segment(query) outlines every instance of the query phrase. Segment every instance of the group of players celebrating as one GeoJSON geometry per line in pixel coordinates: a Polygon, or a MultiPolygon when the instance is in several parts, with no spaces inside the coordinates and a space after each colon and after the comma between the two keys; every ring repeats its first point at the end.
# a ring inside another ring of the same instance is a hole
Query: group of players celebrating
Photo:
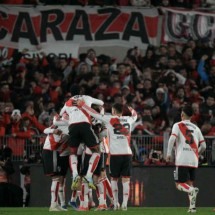
{"type": "Polygon", "coordinates": [[[51,187],[51,203],[49,211],[67,211],[65,199],[65,178],[69,167],[72,174],[72,195],[69,203],[75,210],[84,211],[90,210],[95,204],[92,198],[92,189],[96,190],[99,204],[95,210],[101,211],[110,209],[115,210],[127,210],[127,206],[129,194],[129,188],[131,172],[132,158],[132,152],[130,146],[131,130],[132,124],[137,120],[137,114],[135,110],[128,106],[131,116],[123,116],[123,105],[117,103],[112,106],[112,114],[105,114],[103,106],[105,102],[85,95],[80,95],[80,91],[79,87],[73,87],[72,94],[73,96],[66,102],[58,115],[54,116],[51,126],[43,131],[47,136],[43,148],[43,157],[44,171],[46,175],[51,176],[52,180],[51,187]],[[123,199],[120,207],[118,196],[118,180],[121,176],[123,191],[123,199]],[[111,182],[107,177],[105,169],[108,155],[109,155],[109,171],[111,182]],[[111,203],[107,207],[106,196],[108,196],[111,203]],[[79,201],[79,206],[76,205],[79,201]]]}
{"type": "MultiPolygon", "coordinates": [[[[101,211],[110,209],[115,210],[127,210],[132,160],[132,152],[130,147],[131,131],[132,124],[137,120],[137,112],[129,106],[130,116],[123,116],[124,105],[117,103],[112,105],[112,114],[104,114],[103,101],[84,95],[80,95],[79,88],[73,86],[72,97],[66,101],[58,116],[54,117],[52,125],[44,130],[47,135],[43,149],[44,173],[52,177],[51,192],[51,203],[49,211],[63,211],[67,210],[65,199],[65,177],[69,166],[72,174],[72,194],[69,203],[75,210],[84,211],[88,211],[95,204],[92,197],[92,189],[96,190],[99,204],[95,210],[101,211]],[[118,196],[118,179],[121,177],[123,197],[120,207],[118,196]],[[105,171],[106,161],[109,154],[109,168],[110,182],[105,171]],[[110,201],[109,208],[107,205],[106,196],[108,196],[110,201]],[[77,206],[77,198],[79,198],[79,206],[77,206]]],[[[170,162],[173,149],[175,144],[175,162],[176,168],[174,174],[174,179],[178,190],[188,193],[190,204],[188,211],[190,213],[196,213],[196,199],[199,189],[193,186],[195,178],[195,170],[198,166],[198,161],[199,155],[205,151],[206,147],[204,138],[199,128],[191,122],[192,111],[192,107],[188,105],[182,108],[181,115],[181,121],[174,124],[172,130],[171,135],[169,139],[166,160],[170,162]]]]}

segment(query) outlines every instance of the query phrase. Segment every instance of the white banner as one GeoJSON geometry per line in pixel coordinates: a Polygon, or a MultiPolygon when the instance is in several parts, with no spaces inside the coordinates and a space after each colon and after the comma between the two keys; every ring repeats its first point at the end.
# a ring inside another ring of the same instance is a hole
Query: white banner
{"type": "Polygon", "coordinates": [[[192,10],[180,9],[166,8],[162,8],[165,14],[164,17],[164,25],[163,27],[164,31],[163,40],[167,42],[171,41],[181,43],[185,43],[191,38],[195,40],[207,39],[208,40],[212,41],[215,37],[215,12],[205,11],[206,12],[192,10]]]}
{"type": "Polygon", "coordinates": [[[26,48],[30,50],[29,54],[32,53],[37,54],[41,52],[63,54],[61,53],[72,54],[73,57],[77,57],[79,47],[111,46],[118,45],[116,46],[132,47],[136,46],[141,47],[150,45],[158,45],[160,41],[157,41],[158,23],[158,13],[156,8],[146,8],[124,7],[120,8],[112,7],[92,7],[58,6],[17,7],[4,5],[0,9],[0,45],[11,48],[22,50],[26,48]]]}

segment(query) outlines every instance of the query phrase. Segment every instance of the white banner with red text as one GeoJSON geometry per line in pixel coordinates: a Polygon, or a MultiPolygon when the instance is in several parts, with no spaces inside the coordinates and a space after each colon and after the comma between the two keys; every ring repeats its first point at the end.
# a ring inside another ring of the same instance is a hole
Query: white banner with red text
{"type": "Polygon", "coordinates": [[[54,54],[61,54],[72,55],[73,57],[77,57],[79,47],[114,46],[132,47],[137,46],[142,49],[146,48],[149,44],[154,45],[159,45],[157,34],[158,34],[158,22],[159,16],[156,8],[115,7],[92,7],[66,6],[54,6],[20,7],[4,5],[0,8],[0,45],[2,46],[21,50],[28,49],[29,56],[33,54],[42,52],[54,54]]]}

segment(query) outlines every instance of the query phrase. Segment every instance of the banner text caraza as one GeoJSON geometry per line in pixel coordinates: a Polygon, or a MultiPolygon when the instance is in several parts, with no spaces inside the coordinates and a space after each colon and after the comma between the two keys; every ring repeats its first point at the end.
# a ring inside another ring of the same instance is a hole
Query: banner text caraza
{"type": "Polygon", "coordinates": [[[102,8],[97,10],[97,13],[89,14],[86,10],[76,9],[75,12],[65,13],[60,9],[49,9],[40,11],[40,16],[34,18],[29,12],[23,11],[19,11],[17,15],[11,20],[8,13],[0,9],[0,22],[6,22],[10,20],[10,25],[13,25],[12,30],[8,28],[12,26],[4,27],[7,25],[0,26],[0,41],[11,35],[10,42],[19,42],[20,39],[28,39],[31,45],[38,45],[47,42],[50,34],[55,41],[70,41],[74,40],[75,35],[84,37],[86,41],[95,41],[119,39],[125,41],[129,41],[130,37],[134,37],[139,38],[142,43],[149,43],[148,32],[145,17],[143,13],[138,11],[132,11],[129,13],[124,12],[117,8],[102,8]]]}

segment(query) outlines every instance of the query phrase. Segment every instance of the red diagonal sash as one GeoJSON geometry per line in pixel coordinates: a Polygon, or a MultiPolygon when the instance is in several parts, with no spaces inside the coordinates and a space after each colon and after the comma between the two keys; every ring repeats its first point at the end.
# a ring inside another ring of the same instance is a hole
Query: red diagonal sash
{"type": "MultiPolygon", "coordinates": [[[[82,112],[87,118],[90,124],[92,123],[91,120],[91,118],[89,114],[84,110],[83,109],[76,106],[78,108],[82,111],[82,112]]],[[[75,99],[70,98],[66,103],[66,106],[71,107],[74,105],[72,104],[74,100],[75,99]]]]}
{"type": "Polygon", "coordinates": [[[183,123],[179,123],[178,125],[180,130],[184,137],[187,143],[188,142],[191,144],[187,144],[191,147],[197,158],[198,160],[198,147],[194,139],[193,138],[192,134],[189,132],[188,134],[187,131],[191,130],[183,123]]]}
{"type": "Polygon", "coordinates": [[[127,139],[129,147],[130,145],[130,131],[121,124],[119,119],[117,118],[113,118],[110,120],[110,124],[114,127],[114,125],[120,125],[119,131],[121,135],[124,135],[127,139]]]}
{"type": "Polygon", "coordinates": [[[57,150],[61,144],[61,143],[55,141],[54,136],[55,135],[51,134],[49,135],[49,139],[52,151],[53,150],[57,150]]]}

